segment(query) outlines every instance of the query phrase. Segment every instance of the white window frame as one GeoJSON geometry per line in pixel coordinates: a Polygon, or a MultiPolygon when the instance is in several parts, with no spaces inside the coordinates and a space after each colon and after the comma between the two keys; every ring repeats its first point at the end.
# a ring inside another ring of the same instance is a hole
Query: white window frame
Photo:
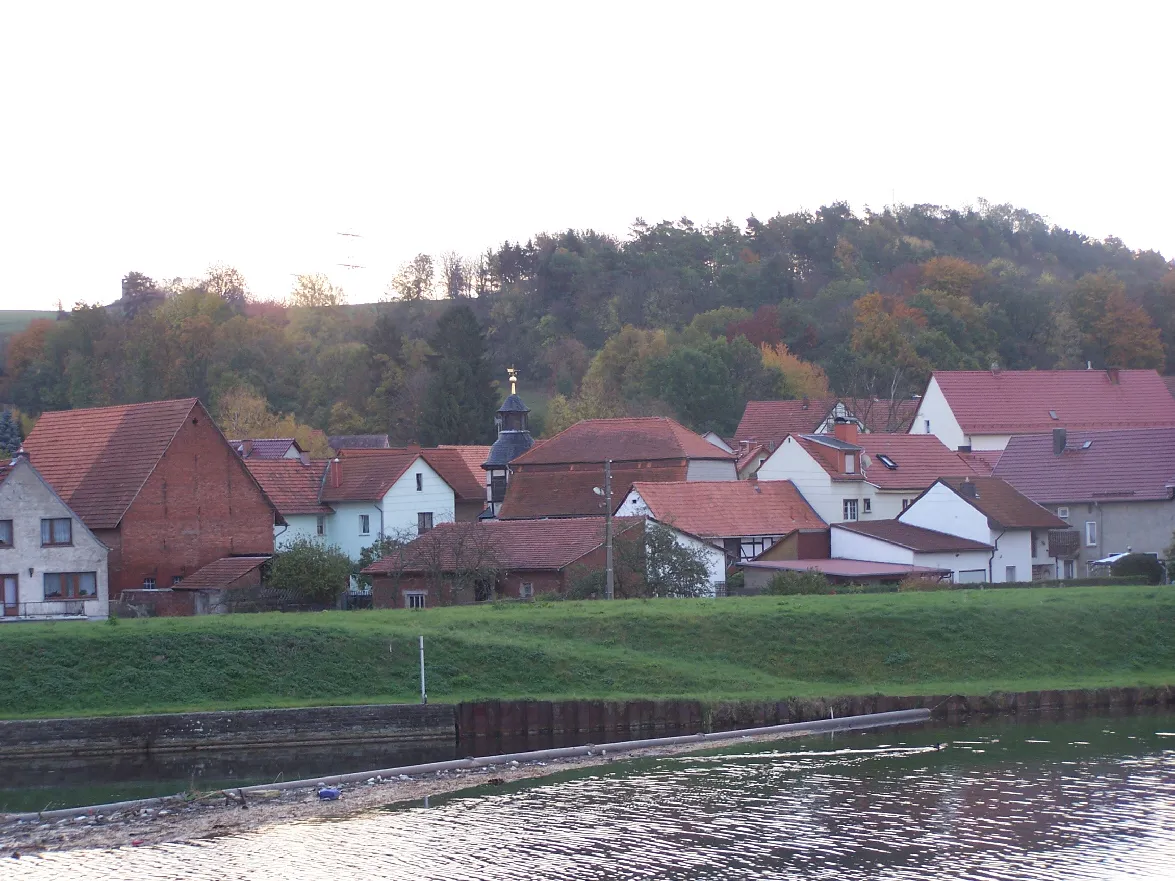
{"type": "Polygon", "coordinates": [[[866,514],[872,514],[871,503],[871,498],[862,498],[861,513],[866,514]]]}
{"type": "Polygon", "coordinates": [[[152,590],[156,589],[157,585],[156,579],[153,577],[145,577],[143,580],[142,589],[148,590],[152,590]]]}
{"type": "Polygon", "coordinates": [[[434,512],[417,512],[417,525],[418,535],[422,535],[435,528],[435,521],[434,512]],[[425,518],[427,518],[427,525],[425,525],[425,518]]]}
{"type": "Polygon", "coordinates": [[[858,520],[859,516],[859,511],[858,498],[842,499],[842,519],[847,522],[854,522],[858,520]]]}
{"type": "Polygon", "coordinates": [[[926,418],[924,421],[924,426],[925,432],[923,433],[930,434],[931,432],[931,424],[930,419],[926,418]]]}
{"type": "Polygon", "coordinates": [[[1016,581],[1016,571],[1017,567],[1014,565],[1005,566],[1005,583],[1012,583],[1016,581]]]}
{"type": "Polygon", "coordinates": [[[1056,514],[1058,518],[1067,522],[1068,522],[1070,515],[1070,509],[1066,506],[1059,506],[1056,510],[1056,514]]]}
{"type": "Polygon", "coordinates": [[[325,532],[326,516],[320,513],[316,518],[316,536],[324,536],[325,532]]]}
{"type": "Polygon", "coordinates": [[[404,607],[407,609],[423,609],[427,608],[427,591],[404,591],[404,607]]]}
{"type": "Polygon", "coordinates": [[[370,515],[366,514],[359,514],[359,535],[370,535],[370,515]]]}
{"type": "Polygon", "coordinates": [[[901,501],[901,508],[903,512],[907,510],[913,503],[913,499],[903,498],[901,501]]]}
{"type": "Polygon", "coordinates": [[[1070,559],[1062,560],[1063,564],[1063,570],[1064,574],[1063,578],[1066,580],[1071,580],[1075,578],[1076,566],[1074,560],[1070,559]]]}
{"type": "Polygon", "coordinates": [[[1097,521],[1085,521],[1085,547],[1098,547],[1098,536],[1097,521]]]}
{"type": "Polygon", "coordinates": [[[987,579],[987,571],[983,569],[975,570],[960,570],[957,572],[956,583],[984,583],[987,579]],[[978,578],[974,577],[978,574],[978,578]]]}
{"type": "Polygon", "coordinates": [[[416,486],[416,492],[423,492],[423,472],[416,472],[415,476],[416,486]]]}
{"type": "Polygon", "coordinates": [[[525,599],[533,598],[534,594],[534,586],[532,582],[520,582],[519,594],[520,598],[525,599]]]}
{"type": "Polygon", "coordinates": [[[845,473],[850,474],[856,473],[856,455],[853,453],[845,453],[844,457],[845,469],[845,473]]]}

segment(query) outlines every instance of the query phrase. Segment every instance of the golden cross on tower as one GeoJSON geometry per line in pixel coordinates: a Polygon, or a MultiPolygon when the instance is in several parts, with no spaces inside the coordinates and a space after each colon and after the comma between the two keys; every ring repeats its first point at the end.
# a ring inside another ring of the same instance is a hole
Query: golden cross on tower
{"type": "Polygon", "coordinates": [[[508,375],[510,383],[510,390],[511,394],[517,394],[517,372],[516,368],[511,366],[507,368],[508,375]]]}

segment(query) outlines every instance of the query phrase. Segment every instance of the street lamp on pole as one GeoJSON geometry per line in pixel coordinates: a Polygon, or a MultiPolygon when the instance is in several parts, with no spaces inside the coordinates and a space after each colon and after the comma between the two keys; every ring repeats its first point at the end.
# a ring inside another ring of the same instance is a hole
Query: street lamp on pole
{"type": "Polygon", "coordinates": [[[614,584],[612,510],[611,470],[611,459],[604,462],[604,488],[594,487],[592,492],[603,497],[606,510],[605,515],[606,574],[605,599],[614,599],[614,584]]]}

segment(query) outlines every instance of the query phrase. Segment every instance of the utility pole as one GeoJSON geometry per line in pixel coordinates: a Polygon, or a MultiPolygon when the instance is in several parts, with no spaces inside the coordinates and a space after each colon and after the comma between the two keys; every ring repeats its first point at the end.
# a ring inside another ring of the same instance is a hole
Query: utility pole
{"type": "Polygon", "coordinates": [[[604,490],[606,510],[606,586],[605,595],[608,600],[614,599],[613,537],[612,518],[611,462],[609,458],[605,463],[605,483],[604,490]]]}

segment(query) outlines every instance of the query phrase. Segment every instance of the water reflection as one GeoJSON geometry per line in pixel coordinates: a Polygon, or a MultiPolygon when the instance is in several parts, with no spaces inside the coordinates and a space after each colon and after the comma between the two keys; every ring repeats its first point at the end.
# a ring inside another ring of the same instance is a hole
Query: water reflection
{"type": "Polygon", "coordinates": [[[772,878],[861,879],[888,878],[1044,879],[1167,878],[1175,864],[1175,742],[1156,733],[1175,730],[1170,716],[1028,726],[999,724],[952,731],[920,730],[742,747],[712,755],[631,762],[563,774],[556,778],[431,800],[433,806],[375,812],[346,820],[292,823],[257,832],[199,843],[130,850],[77,852],[22,859],[4,868],[9,877],[52,878],[205,879],[367,877],[406,879],[749,879],[772,878]]]}

